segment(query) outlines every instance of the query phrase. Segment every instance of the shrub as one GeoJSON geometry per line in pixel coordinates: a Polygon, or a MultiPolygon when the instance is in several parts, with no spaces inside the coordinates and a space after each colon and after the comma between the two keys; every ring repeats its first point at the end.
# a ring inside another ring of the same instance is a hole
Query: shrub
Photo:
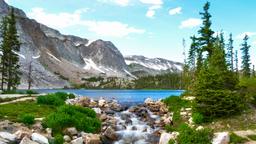
{"type": "Polygon", "coordinates": [[[37,97],[37,103],[39,104],[43,104],[50,105],[59,106],[65,104],[65,101],[62,99],[58,97],[54,94],[49,94],[45,96],[41,96],[37,97]]]}
{"type": "Polygon", "coordinates": [[[248,141],[248,139],[244,138],[239,136],[234,133],[231,133],[230,136],[230,144],[237,144],[244,143],[248,141]]]}
{"type": "Polygon", "coordinates": [[[186,124],[182,124],[179,129],[180,134],[179,134],[177,138],[177,142],[180,144],[211,144],[212,138],[213,138],[213,134],[212,130],[207,129],[197,130],[191,128],[187,125],[186,124]]]}
{"type": "Polygon", "coordinates": [[[242,92],[245,96],[247,101],[255,105],[256,105],[256,88],[255,90],[256,84],[256,78],[242,78],[240,81],[239,85],[242,92]]]}
{"type": "Polygon", "coordinates": [[[203,123],[204,119],[203,115],[197,112],[196,112],[192,114],[192,118],[194,123],[196,124],[200,124],[203,123]]]}
{"type": "Polygon", "coordinates": [[[18,115],[18,120],[23,123],[27,125],[30,125],[35,123],[35,122],[34,118],[35,119],[34,115],[30,114],[23,114],[19,116],[18,115]]]}
{"type": "Polygon", "coordinates": [[[56,134],[54,137],[54,144],[63,144],[64,142],[63,136],[60,134],[56,134]]]}
{"type": "Polygon", "coordinates": [[[65,100],[69,98],[73,98],[76,96],[73,94],[69,94],[62,92],[58,92],[56,93],[50,94],[43,96],[41,96],[37,97],[37,103],[39,104],[43,104],[50,105],[59,106],[65,104],[65,100]]]}
{"type": "Polygon", "coordinates": [[[225,117],[236,114],[242,111],[245,107],[245,103],[244,98],[240,96],[238,92],[236,92],[228,90],[208,90],[210,89],[206,90],[196,91],[196,100],[195,98],[196,103],[195,108],[196,112],[201,113],[204,117],[204,121],[210,121],[214,118],[221,117],[225,117]]]}
{"type": "Polygon", "coordinates": [[[92,109],[80,107],[78,106],[64,105],[60,107],[59,107],[55,113],[53,113],[46,117],[46,118],[43,122],[43,126],[46,127],[52,128],[54,133],[61,133],[65,128],[70,127],[75,127],[79,130],[91,133],[97,132],[99,131],[101,126],[101,122],[96,118],[96,114],[92,109]]]}

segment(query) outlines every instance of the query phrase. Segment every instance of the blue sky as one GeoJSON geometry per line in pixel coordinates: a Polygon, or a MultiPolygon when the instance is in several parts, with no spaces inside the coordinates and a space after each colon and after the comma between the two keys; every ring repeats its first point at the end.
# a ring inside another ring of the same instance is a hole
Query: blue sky
{"type": "MultiPolygon", "coordinates": [[[[183,50],[182,45],[182,39],[186,39],[187,51],[190,44],[189,37],[197,33],[201,23],[199,14],[206,0],[74,0],[7,0],[8,3],[25,11],[27,16],[58,30],[62,33],[80,36],[91,40],[102,39],[112,41],[124,55],[143,55],[149,57],[160,57],[182,62],[183,58],[182,54],[183,50]]],[[[252,61],[255,64],[256,46],[256,0],[208,0],[212,3],[210,11],[213,16],[212,20],[213,24],[213,30],[217,32],[223,30],[227,36],[232,31],[235,41],[235,49],[240,49],[241,39],[246,32],[250,37],[252,61]]]]}

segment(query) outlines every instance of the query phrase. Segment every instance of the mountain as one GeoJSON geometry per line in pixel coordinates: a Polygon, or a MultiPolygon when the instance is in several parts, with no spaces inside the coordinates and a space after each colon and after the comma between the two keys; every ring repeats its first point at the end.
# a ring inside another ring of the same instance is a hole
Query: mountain
{"type": "MultiPolygon", "coordinates": [[[[160,73],[160,70],[150,68],[144,65],[136,65],[136,67],[131,67],[130,62],[128,66],[126,63],[129,62],[129,58],[125,58],[111,41],[97,40],[90,43],[88,39],[70,35],[64,35],[56,30],[39,23],[32,19],[28,18],[22,10],[14,8],[14,10],[17,20],[17,28],[21,43],[21,48],[19,53],[17,53],[20,57],[20,62],[22,75],[20,88],[27,88],[29,65],[32,64],[32,80],[33,78],[32,87],[35,88],[62,88],[66,86],[68,87],[72,84],[81,84],[85,78],[100,76],[103,77],[116,77],[128,79],[133,79],[137,77],[131,73],[136,73],[141,69],[149,74],[152,70],[154,73],[160,73]]],[[[2,0],[0,0],[0,18],[6,16],[10,11],[11,7],[2,0]]],[[[171,69],[176,70],[176,68],[169,67],[168,70],[171,69]]],[[[163,59],[162,58],[162,62],[168,61],[163,59]]],[[[146,60],[140,59],[141,62],[146,60]]],[[[147,63],[151,61],[146,61],[147,63]]],[[[162,71],[167,71],[167,69],[162,71]]]]}
{"type": "Polygon", "coordinates": [[[183,64],[178,62],[176,62],[161,58],[149,58],[142,56],[132,55],[134,56],[127,56],[125,57],[125,61],[128,66],[128,70],[134,75],[138,76],[153,75],[161,74],[165,73],[174,72],[181,72],[182,70],[183,64]]]}

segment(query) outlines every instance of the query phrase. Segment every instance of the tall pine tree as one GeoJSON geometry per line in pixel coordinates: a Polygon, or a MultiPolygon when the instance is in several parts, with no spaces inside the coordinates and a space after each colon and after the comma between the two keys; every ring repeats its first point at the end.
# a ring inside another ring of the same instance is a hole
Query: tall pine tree
{"type": "Polygon", "coordinates": [[[239,62],[238,57],[238,51],[236,49],[235,54],[235,71],[238,76],[239,73],[239,71],[238,68],[239,70],[238,65],[239,62]]]}
{"type": "Polygon", "coordinates": [[[1,22],[1,36],[2,40],[0,48],[1,50],[1,55],[2,53],[1,58],[0,68],[1,76],[1,90],[4,90],[4,87],[7,82],[7,71],[6,67],[8,66],[7,63],[7,52],[8,44],[7,35],[8,21],[8,17],[3,17],[2,21],[1,22]]]}
{"type": "Polygon", "coordinates": [[[250,56],[249,51],[250,45],[248,44],[248,40],[249,38],[246,34],[243,40],[243,44],[241,45],[242,47],[241,46],[242,56],[242,65],[241,69],[242,67],[242,72],[244,77],[250,77],[250,70],[251,72],[250,67],[250,63],[251,65],[250,60],[250,56]]]}
{"type": "Polygon", "coordinates": [[[227,52],[227,56],[226,54],[227,59],[228,67],[229,65],[229,70],[234,71],[234,56],[233,58],[234,54],[234,52],[233,48],[234,50],[233,43],[232,33],[230,33],[228,41],[227,52]]]}

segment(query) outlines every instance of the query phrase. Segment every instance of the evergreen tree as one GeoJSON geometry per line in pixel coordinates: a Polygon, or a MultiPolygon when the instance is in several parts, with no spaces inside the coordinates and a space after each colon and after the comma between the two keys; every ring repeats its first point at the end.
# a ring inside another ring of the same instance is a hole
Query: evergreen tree
{"type": "Polygon", "coordinates": [[[252,73],[252,77],[255,77],[256,76],[255,73],[255,65],[253,65],[252,73]]]}
{"type": "Polygon", "coordinates": [[[239,71],[238,73],[238,61],[239,63],[238,58],[238,51],[236,49],[235,54],[235,71],[238,76],[239,71]]]}
{"type": "Polygon", "coordinates": [[[210,18],[211,18],[211,14],[209,12],[210,3],[208,1],[204,6],[204,12],[200,12],[200,15],[202,15],[203,25],[198,32],[200,35],[199,39],[198,37],[199,43],[199,47],[203,49],[202,50],[201,52],[207,51],[210,56],[213,50],[212,49],[214,41],[214,37],[213,36],[214,32],[211,28],[211,23],[212,25],[210,18]]]}
{"type": "Polygon", "coordinates": [[[1,45],[2,54],[3,54],[1,58],[1,73],[2,79],[1,86],[2,90],[8,89],[6,91],[15,90],[18,85],[20,82],[20,76],[19,67],[20,67],[18,63],[19,62],[19,58],[18,53],[20,49],[20,43],[18,39],[18,36],[16,26],[16,19],[14,14],[14,10],[12,7],[10,14],[2,20],[2,28],[1,26],[2,34],[2,40],[3,38],[1,45]]]}
{"type": "Polygon", "coordinates": [[[234,46],[233,48],[233,42],[232,33],[230,33],[228,43],[227,51],[227,55],[225,56],[227,56],[227,60],[229,68],[229,70],[234,71],[234,60],[233,56],[234,54],[233,50],[234,46]]]}
{"type": "Polygon", "coordinates": [[[250,61],[250,57],[249,52],[250,45],[248,44],[248,40],[249,38],[246,34],[243,40],[244,41],[242,45],[241,44],[242,48],[241,47],[242,55],[242,72],[244,77],[250,77],[250,63],[251,65],[250,61]]]}
{"type": "Polygon", "coordinates": [[[4,87],[6,83],[7,77],[7,72],[6,67],[8,66],[6,62],[7,58],[6,55],[7,57],[7,49],[8,45],[7,34],[8,23],[8,19],[7,17],[3,17],[2,21],[1,22],[1,36],[3,40],[2,40],[0,48],[1,50],[1,55],[2,53],[1,58],[0,68],[1,76],[1,90],[4,90],[4,87]]]}
{"type": "Polygon", "coordinates": [[[196,37],[194,36],[191,37],[192,42],[189,50],[188,59],[188,63],[189,67],[193,72],[196,66],[196,59],[197,47],[198,45],[196,41],[196,37]]]}

